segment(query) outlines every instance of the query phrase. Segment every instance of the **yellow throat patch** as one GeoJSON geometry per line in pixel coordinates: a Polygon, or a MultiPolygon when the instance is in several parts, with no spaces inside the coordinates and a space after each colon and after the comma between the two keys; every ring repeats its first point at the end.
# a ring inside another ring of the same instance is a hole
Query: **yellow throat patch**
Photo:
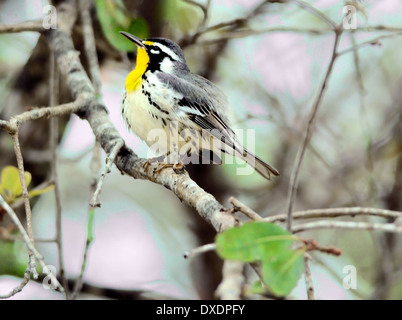
{"type": "MultiPolygon", "coordinates": [[[[141,83],[142,76],[145,72],[150,61],[149,56],[145,48],[139,47],[137,52],[136,67],[131,73],[127,76],[125,85],[126,87],[126,91],[129,93],[138,89],[141,83]]],[[[151,46],[152,42],[148,41],[144,43],[151,46]]]]}

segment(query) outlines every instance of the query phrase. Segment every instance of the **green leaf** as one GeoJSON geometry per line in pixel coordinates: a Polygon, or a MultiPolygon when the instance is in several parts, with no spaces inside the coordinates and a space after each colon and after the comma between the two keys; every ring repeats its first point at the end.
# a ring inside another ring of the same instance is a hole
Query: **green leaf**
{"type": "MultiPolygon", "coordinates": [[[[217,250],[218,254],[224,259],[239,260],[246,262],[260,262],[262,268],[264,284],[277,296],[284,296],[290,293],[296,284],[302,273],[304,268],[303,257],[302,257],[304,250],[302,249],[295,251],[290,248],[291,244],[299,238],[289,233],[285,230],[277,225],[271,223],[257,222],[251,222],[237,228],[232,228],[217,236],[216,240],[217,250]]],[[[256,291],[261,292],[261,287],[256,291]]]]}
{"type": "Polygon", "coordinates": [[[144,19],[140,18],[136,18],[131,21],[130,25],[127,30],[129,30],[127,32],[131,33],[142,39],[145,39],[149,37],[149,28],[147,23],[144,19]]]}
{"type": "MultiPolygon", "coordinates": [[[[14,199],[14,198],[22,193],[22,188],[20,180],[18,168],[17,168],[13,166],[7,166],[2,170],[1,175],[1,184],[4,191],[8,193],[9,197],[9,198],[14,199]]],[[[25,179],[27,187],[28,187],[32,179],[32,177],[30,173],[26,171],[25,170],[24,176],[25,174],[25,179]]]]}
{"type": "Polygon", "coordinates": [[[262,261],[262,269],[264,282],[268,285],[273,293],[277,296],[285,296],[289,294],[296,285],[304,269],[304,265],[303,256],[304,250],[299,250],[295,251],[288,249],[286,249],[279,254],[266,261],[262,261]]]}
{"type": "Polygon", "coordinates": [[[49,185],[51,186],[48,186],[44,188],[40,189],[36,189],[29,192],[29,197],[32,198],[36,196],[38,196],[42,194],[50,191],[54,189],[54,185],[49,185]]]}
{"type": "Polygon", "coordinates": [[[272,223],[252,222],[237,228],[232,228],[217,236],[216,241],[218,255],[226,259],[239,260],[246,262],[260,261],[265,260],[290,246],[290,244],[297,238],[280,227],[272,223]]]}
{"type": "Polygon", "coordinates": [[[96,0],[96,7],[98,16],[104,33],[109,42],[118,50],[123,51],[133,51],[136,47],[135,45],[120,34],[119,31],[125,31],[133,34],[139,37],[144,38],[148,37],[149,31],[147,23],[142,19],[132,19],[121,0],[96,0]]]}
{"type": "Polygon", "coordinates": [[[4,198],[8,197],[7,196],[4,189],[2,185],[0,183],[0,195],[4,198]]]}

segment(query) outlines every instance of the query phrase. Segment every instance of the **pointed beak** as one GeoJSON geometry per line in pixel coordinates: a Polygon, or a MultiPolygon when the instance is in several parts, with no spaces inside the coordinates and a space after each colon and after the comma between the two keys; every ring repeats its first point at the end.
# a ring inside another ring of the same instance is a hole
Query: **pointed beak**
{"type": "Polygon", "coordinates": [[[126,32],[120,31],[120,33],[136,44],[138,46],[142,48],[145,48],[145,46],[142,39],[139,38],[131,34],[126,32]]]}

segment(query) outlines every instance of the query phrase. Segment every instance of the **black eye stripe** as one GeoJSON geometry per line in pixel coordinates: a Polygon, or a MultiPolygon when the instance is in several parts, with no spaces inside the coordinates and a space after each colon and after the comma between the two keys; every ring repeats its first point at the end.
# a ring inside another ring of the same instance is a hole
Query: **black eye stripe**
{"type": "Polygon", "coordinates": [[[161,62],[165,57],[169,58],[171,61],[175,61],[176,60],[167,53],[160,48],[160,47],[152,45],[153,46],[147,46],[148,52],[150,54],[155,58],[161,62]]]}
{"type": "Polygon", "coordinates": [[[176,61],[168,54],[164,51],[158,47],[154,46],[147,46],[147,51],[150,57],[150,61],[147,68],[147,71],[152,71],[152,72],[161,70],[160,67],[162,62],[167,58],[172,61],[176,61]],[[159,52],[158,54],[151,52],[155,50],[159,52]]]}

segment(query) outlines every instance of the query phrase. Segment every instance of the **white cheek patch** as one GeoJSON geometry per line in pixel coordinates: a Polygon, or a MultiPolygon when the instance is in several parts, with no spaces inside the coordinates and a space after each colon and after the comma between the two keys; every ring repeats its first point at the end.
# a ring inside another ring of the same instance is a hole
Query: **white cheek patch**
{"type": "Polygon", "coordinates": [[[168,57],[164,58],[160,65],[160,70],[166,73],[173,73],[173,63],[168,57]]]}

